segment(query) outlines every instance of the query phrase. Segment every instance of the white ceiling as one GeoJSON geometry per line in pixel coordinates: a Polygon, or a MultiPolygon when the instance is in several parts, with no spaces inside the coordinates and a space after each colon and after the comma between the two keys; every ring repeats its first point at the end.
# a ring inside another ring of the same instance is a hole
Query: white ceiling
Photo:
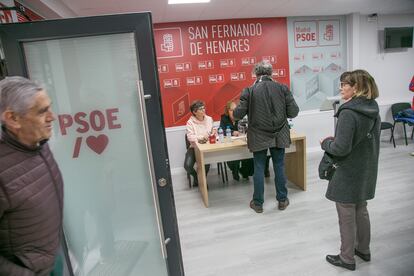
{"type": "Polygon", "coordinates": [[[146,11],[151,11],[154,23],[170,22],[193,21],[219,19],[275,17],[333,15],[340,15],[353,13],[368,14],[376,13],[380,15],[385,14],[395,14],[414,13],[414,0],[213,0],[209,3],[193,4],[169,5],[167,0],[18,0],[18,1],[49,19],[52,18],[67,17],[88,16],[119,13],[126,13],[146,11]]]}

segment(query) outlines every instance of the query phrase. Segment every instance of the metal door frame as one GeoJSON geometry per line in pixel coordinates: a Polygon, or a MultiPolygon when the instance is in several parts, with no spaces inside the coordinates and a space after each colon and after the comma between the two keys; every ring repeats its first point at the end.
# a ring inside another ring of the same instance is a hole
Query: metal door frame
{"type": "Polygon", "coordinates": [[[151,12],[138,13],[50,20],[20,23],[0,24],[0,34],[6,59],[8,75],[18,75],[28,77],[23,47],[23,43],[37,41],[103,35],[123,33],[134,33],[138,66],[143,84],[138,83],[137,93],[141,90],[145,103],[145,109],[149,111],[145,116],[148,127],[146,134],[149,143],[147,145],[150,151],[149,159],[153,161],[150,165],[153,185],[161,219],[161,225],[165,239],[167,265],[169,275],[174,276],[184,275],[184,271],[180,243],[171,176],[167,145],[161,103],[161,99],[152,25],[151,12]]]}

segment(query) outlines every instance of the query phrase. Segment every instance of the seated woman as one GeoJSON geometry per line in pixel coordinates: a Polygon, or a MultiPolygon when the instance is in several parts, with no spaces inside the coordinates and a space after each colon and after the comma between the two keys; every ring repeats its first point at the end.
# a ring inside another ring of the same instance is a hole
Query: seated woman
{"type": "MultiPolygon", "coordinates": [[[[228,101],[226,105],[224,110],[224,114],[221,115],[220,126],[224,132],[228,126],[232,132],[232,136],[239,136],[238,127],[238,121],[235,120],[233,116],[233,111],[236,107],[236,103],[232,101],[228,101]]],[[[249,176],[253,175],[253,163],[252,159],[245,159],[247,160],[242,160],[228,161],[227,164],[231,171],[232,171],[233,179],[238,181],[240,179],[239,175],[239,171],[245,179],[249,176]],[[241,161],[242,167],[239,166],[241,161]]]]}
{"type": "MultiPolygon", "coordinates": [[[[195,100],[190,106],[190,110],[192,115],[187,122],[186,127],[186,137],[190,144],[187,150],[185,157],[184,163],[184,167],[188,174],[192,175],[194,180],[194,186],[198,186],[198,182],[197,173],[194,169],[194,165],[196,161],[194,149],[193,145],[197,142],[202,143],[206,143],[211,132],[213,132],[213,119],[205,114],[205,103],[199,100],[195,100]]],[[[207,174],[210,166],[209,164],[204,166],[207,174]]]]}

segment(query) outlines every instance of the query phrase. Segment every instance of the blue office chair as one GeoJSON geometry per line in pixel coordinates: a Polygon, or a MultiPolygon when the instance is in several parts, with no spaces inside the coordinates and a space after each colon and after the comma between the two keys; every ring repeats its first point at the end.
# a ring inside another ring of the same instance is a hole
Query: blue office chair
{"type": "MultiPolygon", "coordinates": [[[[411,107],[410,103],[407,103],[404,102],[400,103],[396,103],[391,105],[391,109],[394,122],[392,132],[393,132],[397,123],[403,123],[405,142],[407,146],[408,144],[407,139],[406,128],[406,124],[410,124],[409,123],[408,121],[403,119],[404,118],[399,118],[399,112],[403,111],[403,110],[411,108],[411,107]]],[[[412,139],[413,135],[413,133],[411,136],[412,139]]],[[[413,132],[414,134],[414,130],[413,128],[413,132]]]]}

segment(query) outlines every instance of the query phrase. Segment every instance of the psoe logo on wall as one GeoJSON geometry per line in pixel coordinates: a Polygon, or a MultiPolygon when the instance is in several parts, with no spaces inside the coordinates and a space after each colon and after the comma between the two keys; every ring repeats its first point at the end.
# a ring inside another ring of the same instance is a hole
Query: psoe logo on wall
{"type": "Polygon", "coordinates": [[[320,20],[318,21],[300,21],[294,22],[294,36],[295,48],[301,48],[323,46],[336,46],[340,45],[340,20],[320,20]]]}
{"type": "Polygon", "coordinates": [[[181,97],[174,102],[172,104],[172,109],[174,116],[174,123],[176,123],[181,119],[188,113],[189,107],[189,97],[187,92],[186,94],[181,97]]]}
{"type": "Polygon", "coordinates": [[[335,46],[340,45],[340,21],[338,20],[322,20],[318,22],[319,24],[319,45],[322,46],[335,46]]]}
{"type": "Polygon", "coordinates": [[[172,28],[168,28],[154,29],[155,43],[157,58],[160,59],[170,58],[183,57],[183,48],[182,35],[181,28],[177,27],[172,28]]]}
{"type": "Polygon", "coordinates": [[[294,38],[295,46],[296,48],[309,47],[314,47],[318,46],[317,24],[317,22],[315,21],[296,21],[298,22],[294,22],[294,38]]]}

